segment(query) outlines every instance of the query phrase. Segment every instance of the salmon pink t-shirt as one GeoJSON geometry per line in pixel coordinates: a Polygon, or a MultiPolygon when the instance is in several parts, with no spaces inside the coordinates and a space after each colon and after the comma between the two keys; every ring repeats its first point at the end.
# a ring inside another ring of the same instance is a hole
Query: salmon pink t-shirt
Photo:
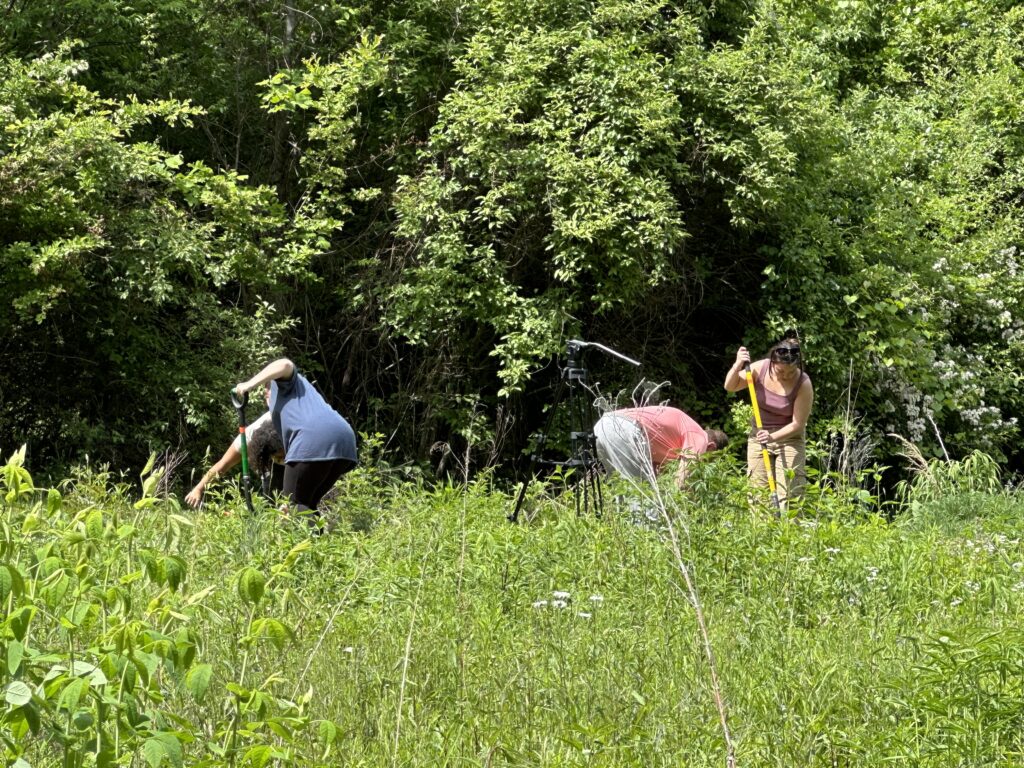
{"type": "Polygon", "coordinates": [[[666,406],[645,406],[614,411],[615,415],[628,419],[640,426],[647,438],[650,445],[652,462],[658,470],[666,462],[677,459],[684,455],[694,457],[707,452],[708,440],[705,430],[689,416],[679,409],[666,406]]]}

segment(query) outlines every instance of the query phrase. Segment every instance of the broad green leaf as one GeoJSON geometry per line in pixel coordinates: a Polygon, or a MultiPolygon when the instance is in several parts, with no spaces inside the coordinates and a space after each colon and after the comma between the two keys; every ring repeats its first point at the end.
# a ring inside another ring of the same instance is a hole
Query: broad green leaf
{"type": "Polygon", "coordinates": [[[153,583],[164,584],[164,576],[161,565],[161,559],[153,550],[147,549],[141,549],[138,553],[139,560],[144,564],[147,575],[153,583]]]}
{"type": "Polygon", "coordinates": [[[82,677],[75,677],[65,686],[58,699],[57,704],[57,708],[72,711],[76,710],[82,697],[87,691],[89,687],[89,679],[82,677]]]}
{"type": "Polygon", "coordinates": [[[185,681],[187,687],[194,699],[198,702],[202,702],[205,697],[211,681],[213,673],[213,667],[209,664],[199,664],[194,667],[186,674],[185,681]]]}
{"type": "Polygon", "coordinates": [[[276,720],[271,719],[264,721],[267,728],[285,742],[290,742],[293,737],[292,731],[276,720]]]}
{"type": "Polygon", "coordinates": [[[135,650],[132,654],[130,658],[139,673],[143,683],[147,686],[159,667],[160,663],[159,657],[143,651],[135,650]]]}
{"type": "Polygon", "coordinates": [[[68,672],[67,667],[62,664],[54,664],[47,672],[43,678],[43,682],[47,682],[59,676],[68,672]]]}
{"type": "Polygon", "coordinates": [[[61,618],[61,625],[68,629],[77,629],[81,627],[89,617],[91,610],[95,608],[92,603],[83,601],[74,604],[61,618]]]}
{"type": "Polygon", "coordinates": [[[176,591],[184,579],[186,572],[186,564],[184,560],[177,556],[165,556],[160,558],[160,569],[164,577],[165,582],[172,590],[176,591]]]}
{"type": "Polygon", "coordinates": [[[90,663],[82,661],[74,661],[70,670],[72,675],[82,677],[88,677],[92,685],[101,686],[108,683],[108,679],[102,670],[98,667],[90,663]]]}
{"type": "Polygon", "coordinates": [[[143,756],[150,768],[159,768],[165,756],[166,752],[165,746],[161,740],[154,738],[150,738],[144,744],[142,750],[143,756]]]}
{"type": "Polygon", "coordinates": [[[259,745],[249,749],[245,754],[242,760],[242,765],[254,768],[262,768],[268,764],[273,757],[273,750],[270,746],[264,745],[259,745]]]}
{"type": "Polygon", "coordinates": [[[23,642],[31,622],[36,612],[36,608],[32,606],[24,606],[16,611],[8,620],[7,623],[16,640],[23,642]]]}
{"type": "Polygon", "coordinates": [[[18,707],[25,705],[31,700],[32,695],[30,687],[22,681],[17,680],[11,682],[7,687],[5,693],[5,700],[13,706],[18,707]]]}
{"type": "Polygon", "coordinates": [[[41,729],[42,722],[39,709],[34,701],[22,707],[21,711],[24,715],[27,723],[33,735],[38,735],[41,729]]]}
{"type": "Polygon", "coordinates": [[[308,539],[304,539],[294,546],[291,549],[286,556],[284,561],[287,566],[292,567],[300,555],[311,547],[311,541],[308,539]]]}
{"type": "Polygon", "coordinates": [[[261,618],[253,622],[251,635],[256,638],[268,638],[278,650],[282,650],[288,641],[294,637],[292,631],[277,619],[269,618],[261,618]]]}
{"type": "Polygon", "coordinates": [[[171,768],[181,768],[183,761],[182,749],[177,737],[170,733],[164,732],[157,732],[143,744],[143,755],[149,765],[153,768],[159,768],[165,757],[171,768]]]}
{"type": "Polygon", "coordinates": [[[12,640],[8,645],[7,654],[7,666],[9,674],[13,676],[20,667],[25,651],[24,645],[20,642],[16,640],[12,640]]]}
{"type": "Polygon", "coordinates": [[[104,522],[102,510],[96,509],[91,512],[87,517],[85,523],[85,527],[88,537],[95,539],[102,538],[104,527],[104,522]]]}
{"type": "Polygon", "coordinates": [[[246,601],[255,604],[262,598],[265,590],[266,580],[262,572],[250,566],[242,570],[238,579],[238,592],[240,597],[246,601]]]}
{"type": "Polygon", "coordinates": [[[332,745],[336,739],[338,734],[337,726],[330,720],[323,720],[319,722],[318,731],[320,739],[327,745],[332,745]]]}
{"type": "MultiPolygon", "coordinates": [[[[13,577],[10,566],[6,564],[0,564],[0,603],[5,603],[8,597],[13,591],[13,577]]],[[[2,607],[6,610],[6,606],[2,607]]]]}
{"type": "Polygon", "coordinates": [[[142,491],[143,493],[143,500],[153,497],[155,491],[160,479],[160,473],[154,473],[146,478],[143,483],[142,491]]]}

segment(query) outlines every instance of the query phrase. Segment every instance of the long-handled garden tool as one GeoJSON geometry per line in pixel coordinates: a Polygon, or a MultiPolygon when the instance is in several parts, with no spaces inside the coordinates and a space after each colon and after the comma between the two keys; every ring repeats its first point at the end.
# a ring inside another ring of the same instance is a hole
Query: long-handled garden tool
{"type": "MultiPolygon", "coordinates": [[[[767,442],[760,442],[762,456],[764,463],[771,496],[771,503],[776,510],[781,508],[769,454],[767,447],[767,442]]],[[[763,429],[752,372],[748,362],[745,367],[747,381],[756,427],[759,432],[763,429]]]]}
{"type": "Polygon", "coordinates": [[[242,482],[243,492],[247,506],[250,512],[254,511],[251,495],[251,482],[247,451],[247,439],[246,432],[247,424],[245,412],[247,401],[247,394],[240,395],[233,389],[231,395],[232,403],[238,413],[239,423],[242,482]]]}

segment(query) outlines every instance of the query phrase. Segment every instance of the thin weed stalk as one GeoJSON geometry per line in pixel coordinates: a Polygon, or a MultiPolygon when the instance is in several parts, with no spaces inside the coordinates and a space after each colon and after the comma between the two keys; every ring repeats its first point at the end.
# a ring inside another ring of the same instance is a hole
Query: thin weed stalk
{"type": "MultiPolygon", "coordinates": [[[[736,768],[735,748],[729,726],[728,707],[718,673],[715,655],[702,602],[692,568],[684,558],[676,519],[670,512],[657,480],[650,454],[650,448],[647,438],[638,430],[625,433],[635,456],[646,459],[640,462],[643,468],[641,478],[629,477],[629,482],[641,496],[653,502],[668,534],[668,543],[674,566],[683,577],[687,597],[694,610],[703,651],[708,667],[711,689],[726,749],[726,768],[736,768]]],[[[655,387],[644,394],[648,398],[659,388],[655,387]]],[[[690,533],[683,523],[683,532],[688,537],[690,533]]]]}
{"type": "Polygon", "coordinates": [[[396,713],[395,731],[393,743],[392,766],[397,766],[400,740],[402,717],[406,689],[408,678],[408,671],[412,648],[412,640],[415,629],[419,605],[425,579],[424,575],[428,560],[433,551],[434,542],[437,531],[431,538],[420,564],[420,576],[410,615],[409,626],[405,641],[402,663],[402,671],[396,713]]]}
{"type": "Polygon", "coordinates": [[[314,647],[308,656],[305,666],[296,681],[291,698],[296,698],[300,687],[314,660],[317,656],[326,637],[330,632],[338,615],[346,604],[351,591],[358,582],[361,570],[357,569],[351,582],[340,599],[335,606],[323,629],[314,647]]]}

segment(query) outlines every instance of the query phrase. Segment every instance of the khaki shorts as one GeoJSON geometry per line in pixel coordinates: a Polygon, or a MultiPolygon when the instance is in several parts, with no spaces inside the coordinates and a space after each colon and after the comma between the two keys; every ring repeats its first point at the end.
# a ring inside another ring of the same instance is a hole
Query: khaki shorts
{"type": "MultiPolygon", "coordinates": [[[[780,503],[800,496],[806,483],[806,437],[801,435],[767,443],[767,448],[780,503]]],[[[748,477],[753,487],[760,488],[768,488],[768,478],[760,444],[751,435],[748,439],[747,449],[748,477]]]]}

